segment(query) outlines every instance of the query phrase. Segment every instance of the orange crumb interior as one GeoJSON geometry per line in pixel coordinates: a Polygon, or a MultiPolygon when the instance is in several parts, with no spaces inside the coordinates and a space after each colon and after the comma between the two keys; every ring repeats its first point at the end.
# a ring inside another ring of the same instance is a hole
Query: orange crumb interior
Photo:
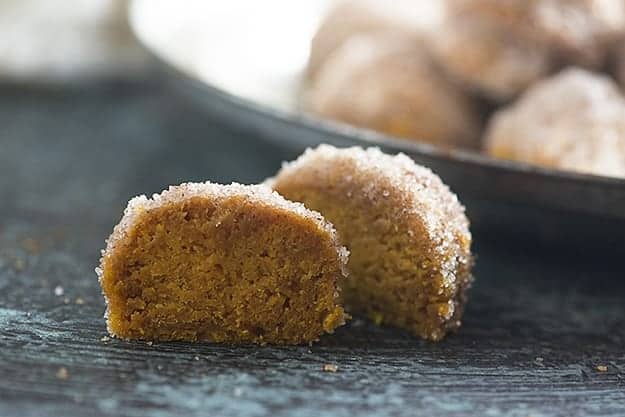
{"type": "Polygon", "coordinates": [[[238,343],[282,343],[291,344],[315,341],[323,332],[331,332],[344,321],[344,312],[338,301],[338,280],[341,275],[341,264],[336,247],[329,233],[311,220],[294,213],[261,206],[249,207],[238,198],[231,198],[217,205],[209,199],[196,197],[176,204],[170,204],[141,213],[126,235],[103,260],[102,286],[108,301],[108,323],[111,333],[126,339],[202,341],[238,343]]]}
{"type": "Polygon", "coordinates": [[[342,294],[347,309],[351,312],[364,315],[377,324],[386,324],[405,329],[418,336],[432,340],[440,340],[449,329],[457,326],[457,321],[452,318],[460,314],[461,305],[455,285],[450,285],[440,270],[436,271],[431,265],[441,265],[449,254],[435,252],[429,249],[430,242],[425,239],[416,222],[412,222],[400,213],[401,203],[390,197],[373,205],[366,197],[302,186],[297,182],[290,184],[286,181],[277,181],[276,190],[289,199],[302,202],[309,208],[319,211],[337,228],[342,242],[350,252],[348,267],[350,275],[344,284],[342,294]]]}

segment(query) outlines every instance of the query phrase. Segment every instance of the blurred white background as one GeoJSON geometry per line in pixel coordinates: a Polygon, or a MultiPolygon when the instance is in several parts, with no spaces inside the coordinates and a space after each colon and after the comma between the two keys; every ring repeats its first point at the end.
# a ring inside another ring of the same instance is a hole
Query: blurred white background
{"type": "Polygon", "coordinates": [[[24,81],[42,80],[47,81],[61,81],[71,79],[115,75],[121,73],[139,73],[145,69],[148,61],[147,55],[132,35],[127,19],[128,0],[0,0],[0,77],[5,80],[24,81]]]}

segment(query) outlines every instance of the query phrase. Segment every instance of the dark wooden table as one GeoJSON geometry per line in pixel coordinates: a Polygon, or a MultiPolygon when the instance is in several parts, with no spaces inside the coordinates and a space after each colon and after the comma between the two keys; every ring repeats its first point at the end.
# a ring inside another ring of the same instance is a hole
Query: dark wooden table
{"type": "Polygon", "coordinates": [[[231,130],[203,115],[161,83],[115,83],[45,89],[0,88],[0,416],[243,416],[288,415],[317,417],[366,415],[385,416],[547,416],[625,416],[625,267],[619,254],[601,256],[552,248],[539,251],[477,232],[477,279],[461,331],[438,344],[420,341],[396,331],[375,328],[358,320],[311,347],[230,347],[207,344],[135,343],[107,339],[103,317],[104,306],[94,271],[103,244],[131,195],[156,192],[173,183],[192,180],[256,182],[273,173],[288,154],[231,130]],[[338,372],[322,372],[323,364],[337,364],[338,372]]]}

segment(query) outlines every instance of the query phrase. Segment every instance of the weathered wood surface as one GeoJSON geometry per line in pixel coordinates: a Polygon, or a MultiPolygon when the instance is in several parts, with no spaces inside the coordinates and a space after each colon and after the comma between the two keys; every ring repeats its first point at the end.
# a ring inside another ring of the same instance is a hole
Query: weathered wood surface
{"type": "Polygon", "coordinates": [[[151,193],[182,180],[257,181],[274,172],[285,154],[216,125],[163,87],[122,85],[63,91],[25,92],[12,88],[0,89],[0,416],[239,416],[290,415],[315,417],[364,415],[539,416],[625,415],[625,268],[618,256],[542,252],[536,255],[489,236],[496,245],[478,242],[477,280],[461,331],[438,344],[426,343],[394,331],[377,329],[358,321],[311,347],[280,348],[122,342],[104,339],[103,303],[94,272],[104,239],[119,218],[127,198],[139,193],[151,193]],[[337,373],[321,371],[324,364],[338,365],[337,373]],[[607,365],[607,372],[599,372],[598,365],[607,365]]]}

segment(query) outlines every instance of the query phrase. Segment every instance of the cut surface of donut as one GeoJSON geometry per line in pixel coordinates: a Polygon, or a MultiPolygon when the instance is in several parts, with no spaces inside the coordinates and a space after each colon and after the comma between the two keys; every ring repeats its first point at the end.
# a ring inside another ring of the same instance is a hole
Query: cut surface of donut
{"type": "Polygon", "coordinates": [[[389,156],[374,147],[366,150],[359,148],[338,149],[325,144],[314,150],[309,150],[294,162],[285,165],[275,178],[268,180],[274,189],[289,199],[302,202],[309,208],[320,211],[337,229],[341,239],[351,253],[348,268],[350,275],[342,291],[346,307],[353,313],[366,315],[376,323],[383,323],[402,328],[426,339],[439,340],[449,331],[459,327],[468,288],[472,280],[471,237],[468,220],[458,199],[440,179],[428,169],[417,165],[405,155],[389,156]]]}
{"type": "Polygon", "coordinates": [[[107,303],[107,323],[110,334],[124,339],[199,341],[236,343],[293,344],[312,342],[344,323],[345,316],[339,301],[340,283],[343,279],[347,252],[339,245],[334,228],[318,214],[297,203],[289,202],[265,186],[223,185],[208,183],[189,183],[172,187],[150,199],[140,195],[130,201],[121,221],[115,228],[103,253],[98,274],[107,303]]]}

